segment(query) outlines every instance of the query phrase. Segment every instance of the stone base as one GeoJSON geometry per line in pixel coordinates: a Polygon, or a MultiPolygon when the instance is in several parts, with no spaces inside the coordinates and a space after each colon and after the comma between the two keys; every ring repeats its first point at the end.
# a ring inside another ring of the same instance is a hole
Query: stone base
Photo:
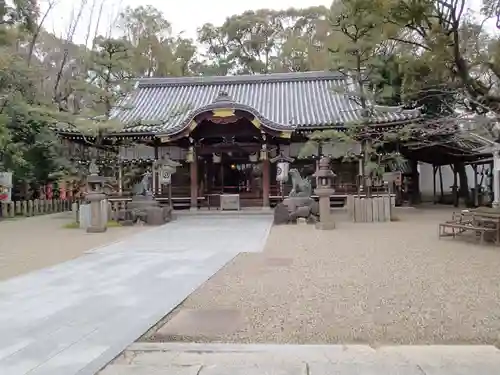
{"type": "Polygon", "coordinates": [[[274,210],[274,222],[273,220],[274,225],[279,225],[288,224],[290,220],[290,215],[287,207],[282,203],[278,203],[274,210]]]}
{"type": "Polygon", "coordinates": [[[86,230],[87,233],[103,233],[107,231],[107,227],[94,227],[89,226],[86,230]]]}
{"type": "Polygon", "coordinates": [[[150,207],[145,209],[146,213],[146,224],[151,225],[162,225],[172,220],[171,209],[168,207],[150,207]]]}
{"type": "Polygon", "coordinates": [[[198,208],[196,207],[190,207],[190,211],[195,212],[199,211],[198,210],[198,208]]]}
{"type": "Polygon", "coordinates": [[[335,222],[333,221],[329,221],[327,222],[318,222],[315,224],[315,228],[319,230],[331,230],[335,229],[335,222]]]}

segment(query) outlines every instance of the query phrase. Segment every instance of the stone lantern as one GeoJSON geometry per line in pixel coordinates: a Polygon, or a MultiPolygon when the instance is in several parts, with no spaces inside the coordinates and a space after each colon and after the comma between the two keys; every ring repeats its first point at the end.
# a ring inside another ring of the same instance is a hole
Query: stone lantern
{"type": "Polygon", "coordinates": [[[160,184],[168,186],[168,200],[170,208],[173,209],[172,196],[172,188],[171,183],[172,175],[176,172],[176,168],[180,167],[182,164],[175,161],[171,159],[169,154],[165,154],[162,158],[156,165],[156,169],[160,171],[160,176],[159,180],[160,184]]]}
{"type": "Polygon", "coordinates": [[[316,225],[316,229],[329,230],[336,228],[331,214],[330,203],[330,197],[334,192],[332,185],[333,180],[335,176],[334,172],[330,168],[330,159],[327,157],[322,157],[319,163],[318,170],[313,176],[317,178],[318,184],[314,192],[319,198],[319,212],[320,220],[316,225]]]}
{"type": "Polygon", "coordinates": [[[111,178],[98,175],[99,170],[93,159],[89,167],[89,175],[87,178],[88,191],[85,197],[86,200],[89,204],[89,215],[88,226],[86,229],[88,233],[101,233],[107,231],[107,220],[108,222],[106,195],[103,190],[104,184],[110,180],[111,178]]]}

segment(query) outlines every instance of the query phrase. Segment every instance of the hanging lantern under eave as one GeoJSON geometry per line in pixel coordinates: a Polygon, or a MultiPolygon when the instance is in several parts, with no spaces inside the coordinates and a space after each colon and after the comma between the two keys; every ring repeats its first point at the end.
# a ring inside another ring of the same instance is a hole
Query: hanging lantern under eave
{"type": "Polygon", "coordinates": [[[192,147],[190,147],[187,152],[186,157],[186,162],[191,163],[195,162],[194,161],[194,152],[192,147]]]}
{"type": "Polygon", "coordinates": [[[221,161],[221,156],[216,154],[217,153],[213,153],[212,160],[214,164],[219,164],[221,161]]]}
{"type": "Polygon", "coordinates": [[[249,161],[253,163],[258,161],[258,157],[257,153],[253,153],[249,155],[249,161]]]}

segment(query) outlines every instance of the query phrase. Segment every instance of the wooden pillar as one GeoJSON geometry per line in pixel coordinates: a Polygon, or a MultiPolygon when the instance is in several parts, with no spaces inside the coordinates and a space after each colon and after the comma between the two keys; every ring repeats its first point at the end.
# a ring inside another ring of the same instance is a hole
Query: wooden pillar
{"type": "Polygon", "coordinates": [[[437,204],[436,193],[436,175],[438,166],[432,165],[433,171],[433,204],[437,204]]]}
{"type": "Polygon", "coordinates": [[[472,167],[474,174],[474,198],[473,196],[474,202],[474,206],[477,207],[479,206],[479,194],[478,173],[478,169],[476,164],[473,164],[472,167]]]}
{"type": "Polygon", "coordinates": [[[263,207],[265,208],[269,208],[270,206],[270,178],[271,180],[270,171],[270,162],[268,158],[264,159],[266,160],[262,160],[262,185],[263,203],[263,207]]]}
{"type": "Polygon", "coordinates": [[[453,175],[453,183],[452,187],[453,203],[454,206],[457,207],[459,206],[459,202],[458,185],[458,178],[456,169],[454,165],[450,164],[450,168],[452,169],[453,175]]]}
{"type": "Polygon", "coordinates": [[[442,171],[442,167],[440,164],[439,168],[439,172],[440,186],[440,202],[443,203],[444,199],[444,193],[443,178],[442,171]]]}
{"type": "MultiPolygon", "coordinates": [[[[317,160],[315,162],[315,172],[317,173],[319,170],[319,162],[322,156],[323,148],[321,143],[319,143],[318,146],[317,156],[317,160]]],[[[316,177],[316,186],[319,186],[319,179],[320,178],[316,177]]]]}
{"type": "Polygon", "coordinates": [[[197,210],[198,206],[198,167],[196,151],[193,146],[192,151],[193,157],[190,166],[190,191],[191,195],[190,204],[190,210],[197,210]]]}
{"type": "Polygon", "coordinates": [[[155,143],[154,148],[154,159],[155,159],[153,163],[153,186],[155,187],[154,194],[156,195],[160,195],[161,193],[161,186],[159,176],[159,172],[157,169],[157,165],[159,158],[159,152],[158,147],[155,143]]]}
{"type": "Polygon", "coordinates": [[[152,190],[152,194],[156,196],[157,190],[156,185],[157,187],[156,173],[155,169],[155,165],[154,161],[151,165],[151,172],[152,190]]]}

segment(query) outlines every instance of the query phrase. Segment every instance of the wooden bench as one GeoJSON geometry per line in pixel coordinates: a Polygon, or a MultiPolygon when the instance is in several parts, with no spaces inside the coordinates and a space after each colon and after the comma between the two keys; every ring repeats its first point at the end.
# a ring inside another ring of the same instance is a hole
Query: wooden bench
{"type": "Polygon", "coordinates": [[[489,227],[475,226],[469,223],[463,223],[455,221],[450,221],[439,224],[439,238],[444,237],[455,237],[460,234],[466,231],[472,231],[479,235],[480,244],[484,244],[484,237],[485,233],[495,233],[495,242],[498,242],[498,229],[489,227]],[[451,233],[446,231],[451,228],[451,233]]]}
{"type": "Polygon", "coordinates": [[[462,210],[464,211],[457,212],[453,212],[452,217],[452,222],[460,223],[465,224],[471,224],[473,221],[473,213],[467,210],[462,210]]]}

